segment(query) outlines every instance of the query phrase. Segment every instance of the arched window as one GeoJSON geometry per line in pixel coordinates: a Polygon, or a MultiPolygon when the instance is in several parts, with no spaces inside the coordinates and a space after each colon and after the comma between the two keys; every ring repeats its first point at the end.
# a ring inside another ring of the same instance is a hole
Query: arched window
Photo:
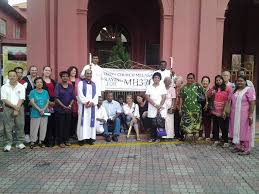
{"type": "Polygon", "coordinates": [[[129,37],[128,34],[128,33],[124,27],[120,25],[116,24],[112,25],[108,25],[103,27],[102,28],[99,33],[97,37],[96,36],[96,41],[101,42],[99,41],[115,42],[120,41],[125,43],[129,41],[127,37],[129,37]]]}

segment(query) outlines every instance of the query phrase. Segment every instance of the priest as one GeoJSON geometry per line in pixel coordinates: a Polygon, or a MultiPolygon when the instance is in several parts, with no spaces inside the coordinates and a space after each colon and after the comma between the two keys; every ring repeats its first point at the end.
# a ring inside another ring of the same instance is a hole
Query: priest
{"type": "Polygon", "coordinates": [[[90,145],[93,145],[96,138],[96,127],[95,129],[96,121],[96,106],[98,103],[98,95],[96,92],[97,90],[96,85],[92,80],[92,71],[88,68],[85,72],[85,79],[79,82],[78,87],[78,119],[77,132],[77,136],[79,141],[79,145],[84,145],[82,144],[86,143],[90,145]]]}

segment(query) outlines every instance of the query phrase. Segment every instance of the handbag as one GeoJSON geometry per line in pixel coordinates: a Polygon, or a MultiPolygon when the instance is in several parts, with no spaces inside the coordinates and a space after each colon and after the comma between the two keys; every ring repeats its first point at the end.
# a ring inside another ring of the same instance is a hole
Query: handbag
{"type": "Polygon", "coordinates": [[[155,124],[156,128],[165,128],[165,119],[160,115],[162,114],[158,113],[155,119],[155,124]]]}
{"type": "Polygon", "coordinates": [[[165,128],[165,119],[160,115],[162,114],[158,113],[156,119],[155,117],[156,125],[156,129],[157,135],[158,137],[167,136],[167,134],[165,128]]]}
{"type": "Polygon", "coordinates": [[[157,134],[158,137],[167,136],[167,134],[165,128],[156,128],[157,134]]]}
{"type": "Polygon", "coordinates": [[[226,102],[224,109],[224,113],[225,112],[227,116],[229,116],[231,111],[231,103],[230,102],[226,102]]]}
{"type": "Polygon", "coordinates": [[[205,94],[201,87],[203,87],[198,84],[197,85],[197,86],[198,87],[197,90],[197,98],[198,104],[199,102],[202,106],[202,108],[204,108],[206,103],[206,99],[205,94]]]}

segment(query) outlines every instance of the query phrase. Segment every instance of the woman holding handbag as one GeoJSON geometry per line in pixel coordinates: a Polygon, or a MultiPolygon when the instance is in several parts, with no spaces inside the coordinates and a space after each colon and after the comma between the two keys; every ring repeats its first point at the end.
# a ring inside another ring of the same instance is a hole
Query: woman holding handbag
{"type": "Polygon", "coordinates": [[[149,104],[148,105],[148,117],[151,121],[151,138],[149,142],[154,142],[159,143],[161,138],[157,133],[157,128],[161,128],[161,126],[158,126],[159,122],[165,118],[167,113],[167,111],[165,107],[165,103],[166,97],[167,92],[164,84],[160,82],[161,78],[161,74],[159,72],[155,72],[152,77],[153,83],[147,87],[146,94],[146,98],[149,104]]]}
{"type": "Polygon", "coordinates": [[[226,85],[222,76],[218,74],[215,78],[215,85],[213,89],[214,98],[213,103],[212,113],[213,117],[213,135],[214,145],[216,146],[220,144],[219,133],[219,129],[221,129],[222,133],[223,146],[224,148],[229,147],[228,138],[229,119],[228,118],[226,114],[226,110],[228,103],[227,104],[230,94],[231,96],[232,90],[230,87],[226,85]]]}

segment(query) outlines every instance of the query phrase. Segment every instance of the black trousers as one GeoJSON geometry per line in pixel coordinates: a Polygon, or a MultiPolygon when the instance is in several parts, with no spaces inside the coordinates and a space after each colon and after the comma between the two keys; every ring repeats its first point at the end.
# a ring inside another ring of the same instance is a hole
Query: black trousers
{"type": "Polygon", "coordinates": [[[56,132],[56,124],[55,117],[56,119],[55,113],[52,113],[51,116],[48,117],[48,121],[47,130],[45,141],[46,144],[55,144],[56,132]]]}
{"type": "Polygon", "coordinates": [[[146,130],[148,129],[151,128],[151,126],[149,118],[145,117],[146,118],[141,117],[141,121],[143,125],[145,131],[146,130]]]}
{"type": "Polygon", "coordinates": [[[224,142],[224,143],[228,143],[228,136],[229,122],[229,118],[224,119],[221,117],[220,117],[213,115],[213,139],[217,141],[219,141],[219,131],[221,128],[222,134],[222,138],[224,142]]]}
{"type": "Polygon", "coordinates": [[[180,124],[181,118],[179,112],[180,111],[176,111],[174,114],[174,124],[175,138],[176,138],[178,139],[183,137],[183,135],[181,133],[180,124]]]}
{"type": "Polygon", "coordinates": [[[150,135],[151,139],[158,139],[162,138],[158,136],[157,133],[156,118],[149,118],[150,124],[150,130],[151,128],[150,133],[151,131],[150,135]]]}
{"type": "Polygon", "coordinates": [[[69,138],[71,127],[71,119],[72,113],[56,113],[56,139],[58,144],[61,144],[67,142],[69,138]]]}
{"type": "Polygon", "coordinates": [[[78,118],[78,113],[73,112],[71,115],[71,124],[70,137],[72,137],[76,135],[77,128],[78,118]]]}
{"type": "Polygon", "coordinates": [[[31,120],[30,115],[31,114],[25,113],[25,118],[24,122],[25,120],[24,127],[24,134],[26,135],[30,135],[30,118],[31,120]]]}

